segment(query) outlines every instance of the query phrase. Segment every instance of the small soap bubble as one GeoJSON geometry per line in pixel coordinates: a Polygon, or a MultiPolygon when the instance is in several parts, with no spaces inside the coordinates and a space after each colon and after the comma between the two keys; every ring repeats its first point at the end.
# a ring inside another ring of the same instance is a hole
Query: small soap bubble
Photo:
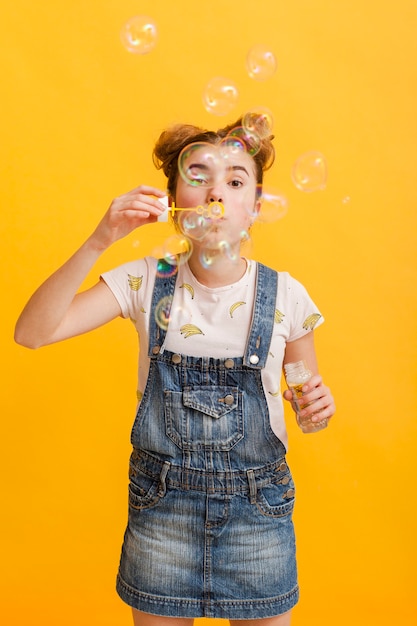
{"type": "Polygon", "coordinates": [[[218,245],[218,249],[221,255],[222,255],[233,261],[236,261],[239,257],[239,255],[232,248],[229,242],[225,240],[221,240],[218,245]]]}
{"type": "Polygon", "coordinates": [[[220,116],[228,115],[235,107],[237,103],[239,95],[237,87],[234,82],[226,78],[220,77],[215,77],[208,82],[203,93],[203,103],[205,108],[209,113],[220,116]]]}
{"type": "Polygon", "coordinates": [[[181,265],[187,262],[192,252],[192,244],[190,240],[182,234],[174,234],[166,239],[163,245],[163,258],[169,263],[173,265],[181,265]]]}
{"type": "Polygon", "coordinates": [[[159,258],[157,261],[157,265],[156,272],[159,277],[168,277],[172,276],[176,274],[178,270],[178,266],[175,264],[164,258],[159,258]]]}
{"type": "Polygon", "coordinates": [[[167,330],[170,319],[171,309],[173,297],[171,296],[164,296],[157,304],[155,308],[155,320],[158,326],[163,330],[167,330]]]}
{"type": "Polygon", "coordinates": [[[210,269],[214,263],[216,259],[216,252],[211,249],[203,249],[200,253],[199,257],[200,261],[201,264],[204,269],[210,269]]]}
{"type": "Polygon", "coordinates": [[[222,159],[218,147],[206,142],[198,142],[187,145],[180,153],[178,159],[178,170],[181,176],[186,183],[193,186],[207,186],[213,183],[213,180],[219,171],[222,159]]]}
{"type": "Polygon", "coordinates": [[[141,15],[130,18],[123,26],[120,34],[122,43],[128,52],[139,54],[146,54],[153,50],[156,45],[158,36],[157,28],[155,22],[147,16],[141,15]]]}
{"type": "Polygon", "coordinates": [[[158,259],[157,264],[157,276],[168,277],[177,273],[179,266],[187,262],[192,252],[192,243],[188,238],[180,234],[176,234],[167,238],[161,246],[157,246],[152,252],[152,256],[158,259]]]}
{"type": "Polygon", "coordinates": [[[269,79],[275,74],[277,67],[277,63],[275,55],[266,45],[259,44],[252,47],[249,51],[246,58],[246,67],[249,77],[255,80],[262,81],[269,79]]]}
{"type": "Polygon", "coordinates": [[[223,216],[225,211],[224,205],[222,203],[213,201],[209,204],[208,209],[209,213],[209,217],[217,219],[223,216]]]}
{"type": "Polygon", "coordinates": [[[325,158],[322,153],[315,151],[309,151],[298,157],[292,168],[291,177],[294,184],[299,190],[306,192],[312,192],[325,189],[327,181],[327,166],[325,158]]]}
{"type": "Polygon", "coordinates": [[[245,130],[258,136],[262,139],[271,135],[274,123],[272,112],[267,107],[259,106],[250,110],[243,115],[242,121],[242,125],[245,130]]]}

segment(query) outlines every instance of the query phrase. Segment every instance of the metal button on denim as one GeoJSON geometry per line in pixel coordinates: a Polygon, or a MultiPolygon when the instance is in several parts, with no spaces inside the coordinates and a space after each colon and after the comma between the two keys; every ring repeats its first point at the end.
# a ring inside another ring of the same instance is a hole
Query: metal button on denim
{"type": "Polygon", "coordinates": [[[224,364],[226,368],[228,368],[229,369],[234,367],[234,360],[230,358],[229,358],[227,359],[226,359],[224,364]]]}
{"type": "Polygon", "coordinates": [[[152,349],[152,353],[155,355],[159,354],[160,348],[159,346],[155,345],[152,349]]]}
{"type": "Polygon", "coordinates": [[[230,394],[229,394],[224,397],[224,403],[228,405],[229,405],[233,404],[234,400],[234,396],[230,394]]]}
{"type": "Polygon", "coordinates": [[[181,355],[177,353],[174,353],[172,357],[172,362],[175,364],[179,364],[181,361],[181,355]]]}
{"type": "Polygon", "coordinates": [[[277,469],[277,471],[285,471],[287,468],[287,466],[286,462],[282,462],[277,469]]]}
{"type": "Polygon", "coordinates": [[[256,365],[259,361],[259,357],[255,354],[254,354],[250,356],[249,360],[251,364],[256,365]]]}

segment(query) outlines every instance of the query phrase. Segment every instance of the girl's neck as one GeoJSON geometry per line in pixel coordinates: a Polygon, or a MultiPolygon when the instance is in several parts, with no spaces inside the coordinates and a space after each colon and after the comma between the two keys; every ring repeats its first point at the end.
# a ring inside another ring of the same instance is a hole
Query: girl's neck
{"type": "Polygon", "coordinates": [[[238,282],[244,276],[247,266],[246,260],[240,256],[235,260],[225,259],[223,255],[221,260],[214,258],[213,262],[208,268],[204,267],[199,258],[192,255],[188,262],[191,271],[198,282],[206,287],[213,288],[223,287],[238,282]]]}

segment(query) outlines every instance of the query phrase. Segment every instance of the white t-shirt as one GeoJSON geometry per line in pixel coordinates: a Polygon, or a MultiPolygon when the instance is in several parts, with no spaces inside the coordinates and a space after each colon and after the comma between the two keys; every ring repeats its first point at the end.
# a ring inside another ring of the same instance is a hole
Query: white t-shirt
{"type": "MultiPolygon", "coordinates": [[[[174,295],[171,305],[168,329],[164,346],[169,351],[186,355],[201,357],[227,358],[240,357],[244,354],[251,322],[256,283],[256,261],[247,260],[247,268],[243,277],[236,283],[216,288],[208,288],[197,281],[186,263],[179,266],[174,295]]],[[[325,321],[303,286],[286,272],[278,272],[278,287],[274,326],[268,359],[261,375],[273,431],[287,448],[287,438],[281,389],[281,375],[286,343],[301,337],[325,321]]],[[[149,317],[151,306],[154,282],[157,269],[157,259],[146,257],[125,264],[103,274],[102,278],[114,294],[121,308],[123,317],[131,319],[137,330],[140,343],[138,381],[138,398],[140,402],[147,380],[149,369],[148,344],[149,317]]],[[[164,323],[164,304],[162,300],[160,324],[164,323]]]]}

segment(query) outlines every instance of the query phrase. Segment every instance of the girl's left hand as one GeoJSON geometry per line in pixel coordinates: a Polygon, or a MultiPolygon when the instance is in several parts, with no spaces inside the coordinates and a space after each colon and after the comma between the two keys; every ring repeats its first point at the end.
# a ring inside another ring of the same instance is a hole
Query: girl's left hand
{"type": "MultiPolygon", "coordinates": [[[[330,389],[324,384],[320,375],[313,375],[308,382],[303,385],[303,395],[302,400],[298,402],[304,407],[298,412],[300,416],[305,417],[311,415],[312,422],[318,422],[324,419],[329,419],[335,414],[335,404],[330,389]]],[[[288,389],[284,391],[283,396],[286,400],[291,402],[294,411],[298,413],[293,401],[292,391],[288,389]]]]}

